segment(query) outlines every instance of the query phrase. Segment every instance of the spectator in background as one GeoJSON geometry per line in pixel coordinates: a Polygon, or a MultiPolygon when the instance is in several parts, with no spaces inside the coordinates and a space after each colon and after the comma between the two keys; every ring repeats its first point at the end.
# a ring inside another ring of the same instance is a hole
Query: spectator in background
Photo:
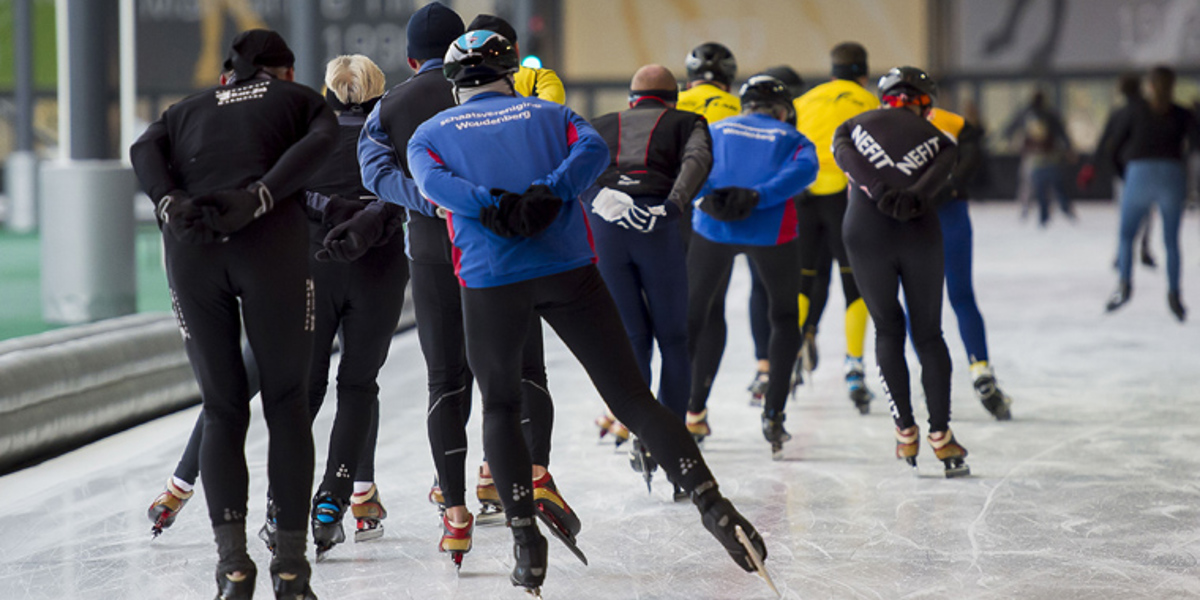
{"type": "MultiPolygon", "coordinates": [[[[1039,89],[1033,95],[1029,104],[1015,115],[1003,132],[1004,137],[1011,140],[1020,133],[1022,146],[1021,183],[1037,200],[1039,205],[1039,224],[1044,227],[1050,219],[1050,193],[1056,195],[1063,212],[1069,219],[1075,219],[1072,203],[1066,192],[1062,170],[1064,163],[1074,162],[1075,156],[1069,136],[1057,111],[1048,106],[1043,92],[1039,89]]],[[[1027,213],[1027,204],[1022,209],[1023,218],[1027,213]]]]}
{"type": "Polygon", "coordinates": [[[1152,205],[1157,204],[1162,216],[1169,288],[1167,305],[1180,322],[1185,320],[1186,310],[1181,301],[1180,286],[1180,257],[1178,238],[1186,191],[1186,174],[1184,157],[1185,137],[1192,153],[1200,147],[1200,128],[1193,113],[1173,102],[1175,74],[1169,67],[1159,66],[1151,70],[1146,82],[1147,102],[1135,107],[1130,119],[1118,125],[1113,135],[1114,148],[1128,158],[1126,186],[1121,205],[1120,241],[1118,255],[1120,278],[1118,287],[1107,303],[1106,310],[1111,312],[1127,303],[1131,296],[1132,244],[1139,224],[1152,205]]]}
{"type": "MultiPolygon", "coordinates": [[[[1140,88],[1140,76],[1135,73],[1123,73],[1118,80],[1118,90],[1125,102],[1123,106],[1115,109],[1109,114],[1091,160],[1083,164],[1077,177],[1077,186],[1082,190],[1088,188],[1095,175],[1095,165],[1108,166],[1114,175],[1113,180],[1113,198],[1119,202],[1123,186],[1128,159],[1126,155],[1128,148],[1115,148],[1113,137],[1116,130],[1125,126],[1139,106],[1145,103],[1140,88]]],[[[1149,237],[1152,225],[1152,213],[1147,212],[1139,227],[1141,234],[1141,263],[1152,268],[1157,264],[1149,250],[1149,237]]],[[[1114,257],[1114,267],[1118,266],[1114,257]]]]}

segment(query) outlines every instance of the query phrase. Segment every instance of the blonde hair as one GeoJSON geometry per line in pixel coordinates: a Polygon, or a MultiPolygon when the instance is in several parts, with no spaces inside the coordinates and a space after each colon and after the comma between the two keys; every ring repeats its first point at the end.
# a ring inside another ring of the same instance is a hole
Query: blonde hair
{"type": "Polygon", "coordinates": [[[385,90],[385,76],[378,66],[368,57],[360,54],[338,56],[329,62],[326,69],[325,84],[343,104],[360,104],[382,95],[385,90]]]}

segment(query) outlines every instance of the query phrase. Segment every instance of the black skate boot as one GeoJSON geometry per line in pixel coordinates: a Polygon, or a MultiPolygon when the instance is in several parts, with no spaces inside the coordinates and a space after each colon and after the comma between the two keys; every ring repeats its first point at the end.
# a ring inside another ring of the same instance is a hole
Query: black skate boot
{"type": "Polygon", "coordinates": [[[217,600],[252,600],[255,586],[256,567],[246,551],[245,523],[234,522],[215,526],[213,530],[218,549],[218,562],[216,570],[217,600]]]}
{"type": "Polygon", "coordinates": [[[673,498],[675,502],[681,502],[689,499],[691,497],[686,490],[677,484],[673,483],[673,498]]]}
{"type": "Polygon", "coordinates": [[[751,397],[749,403],[751,406],[762,407],[769,382],[769,373],[764,371],[758,371],[747,389],[750,393],[751,397]]]}
{"type": "Polygon", "coordinates": [[[511,519],[509,525],[513,531],[514,549],[514,567],[509,579],[513,585],[525,588],[532,596],[540,598],[540,588],[545,578],[548,559],[548,544],[546,538],[540,534],[533,518],[511,519]]]}
{"type": "Polygon", "coordinates": [[[1168,292],[1168,305],[1173,314],[1179,322],[1184,322],[1186,318],[1186,309],[1182,303],[1179,292],[1168,292]]]}
{"type": "Polygon", "coordinates": [[[263,541],[270,552],[274,554],[276,550],[277,522],[277,509],[272,498],[268,497],[265,522],[258,532],[259,539],[263,541]]]}
{"type": "Polygon", "coordinates": [[[632,442],[629,455],[631,468],[635,471],[642,474],[648,489],[648,493],[652,493],[651,483],[653,474],[657,469],[657,464],[639,438],[635,437],[632,442]]]}
{"type": "Polygon", "coordinates": [[[148,510],[148,516],[152,523],[152,536],[156,537],[172,525],[178,514],[193,495],[195,490],[185,491],[178,487],[172,478],[167,481],[165,490],[156,497],[148,510]]]}
{"type": "Polygon", "coordinates": [[[321,491],[314,497],[311,515],[311,523],[314,543],[316,547],[316,558],[318,562],[324,560],[326,553],[337,544],[346,540],[342,522],[346,504],[342,499],[327,491],[321,491]]]}
{"type": "Polygon", "coordinates": [[[1129,282],[1119,282],[1119,287],[1110,297],[1106,305],[1106,312],[1113,312],[1128,302],[1131,296],[1131,286],[1129,282]]]}
{"type": "Polygon", "coordinates": [[[847,355],[845,362],[845,376],[849,397],[862,416],[870,413],[870,403],[875,396],[867,387],[865,381],[865,370],[862,358],[847,355]]]}
{"type": "Polygon", "coordinates": [[[986,361],[980,361],[971,365],[970,369],[974,380],[974,388],[981,403],[996,420],[1001,421],[1011,420],[1011,414],[1010,409],[1011,399],[1003,393],[997,385],[993,370],[986,361]]]}
{"type": "Polygon", "coordinates": [[[773,460],[781,460],[783,457],[783,443],[789,441],[793,438],[784,427],[784,414],[771,414],[764,412],[762,416],[762,427],[764,438],[771,444],[772,456],[773,460]]]}
{"type": "Polygon", "coordinates": [[[945,465],[945,477],[952,478],[970,475],[969,466],[963,461],[968,454],[967,450],[958,443],[951,430],[947,429],[941,437],[935,439],[935,434],[931,432],[928,440],[936,455],[945,465]]]}
{"type": "Polygon", "coordinates": [[[762,538],[750,522],[737,512],[731,502],[720,494],[714,481],[708,481],[693,489],[692,498],[701,515],[703,525],[722,545],[735,563],[748,572],[756,572],[765,579],[774,591],[775,587],[763,563],[767,557],[767,550],[762,538]]]}
{"type": "Polygon", "coordinates": [[[311,568],[305,557],[306,532],[302,530],[298,531],[280,530],[277,533],[277,551],[270,568],[273,590],[277,600],[318,600],[310,586],[311,568]]]}

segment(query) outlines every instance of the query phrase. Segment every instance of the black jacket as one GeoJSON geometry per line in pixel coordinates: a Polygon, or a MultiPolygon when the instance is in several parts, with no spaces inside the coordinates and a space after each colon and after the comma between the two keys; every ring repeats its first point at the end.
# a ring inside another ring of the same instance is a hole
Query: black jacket
{"type": "Polygon", "coordinates": [[[697,114],[669,108],[657,98],[645,97],[625,111],[607,114],[593,120],[592,124],[605,140],[610,150],[610,164],[597,180],[599,185],[624,192],[632,197],[664,199],[675,204],[682,211],[702,187],[712,167],[711,139],[705,119],[697,114]]]}
{"type": "Polygon", "coordinates": [[[144,190],[155,203],[173,189],[181,189],[195,196],[219,190],[241,188],[261,179],[277,201],[299,196],[309,178],[320,166],[335,146],[338,124],[333,112],[319,94],[303,85],[278,79],[253,79],[198,92],[171,106],[150,126],[130,149],[131,162],[144,190]]]}
{"type": "Polygon", "coordinates": [[[887,189],[908,190],[928,199],[936,198],[948,183],[957,158],[957,150],[953,142],[932,123],[907,109],[897,108],[883,108],[863,113],[846,121],[835,130],[832,147],[837,164],[851,180],[850,198],[878,199],[887,189]]]}
{"type": "MultiPolygon", "coordinates": [[[[457,105],[452,85],[440,68],[427,70],[419,73],[389,90],[380,101],[379,120],[393,147],[398,162],[406,176],[412,177],[407,162],[407,145],[412,135],[421,124],[443,110],[457,105]]],[[[408,252],[414,262],[451,263],[451,248],[446,223],[443,219],[423,215],[414,210],[408,210],[408,252]]]]}

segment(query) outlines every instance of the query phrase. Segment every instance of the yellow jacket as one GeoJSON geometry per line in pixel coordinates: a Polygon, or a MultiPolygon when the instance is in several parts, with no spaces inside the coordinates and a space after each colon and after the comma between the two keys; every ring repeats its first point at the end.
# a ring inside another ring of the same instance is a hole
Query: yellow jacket
{"type": "Polygon", "coordinates": [[[741,113],[740,100],[732,94],[723,90],[712,84],[700,84],[680,92],[676,106],[677,109],[703,115],[710,124],[741,113]]]}
{"type": "Polygon", "coordinates": [[[565,104],[565,90],[561,80],[553,70],[544,68],[537,69],[521,66],[518,72],[514,74],[514,84],[515,90],[519,95],[527,97],[535,96],[541,99],[561,104],[565,104]]]}
{"type": "Polygon", "coordinates": [[[836,79],[815,87],[793,101],[797,115],[797,128],[815,145],[819,162],[819,169],[816,179],[807,190],[814,195],[827,195],[837,193],[847,186],[847,177],[837,166],[831,150],[832,139],[836,128],[848,119],[879,107],[879,100],[855,81],[836,79]]]}

